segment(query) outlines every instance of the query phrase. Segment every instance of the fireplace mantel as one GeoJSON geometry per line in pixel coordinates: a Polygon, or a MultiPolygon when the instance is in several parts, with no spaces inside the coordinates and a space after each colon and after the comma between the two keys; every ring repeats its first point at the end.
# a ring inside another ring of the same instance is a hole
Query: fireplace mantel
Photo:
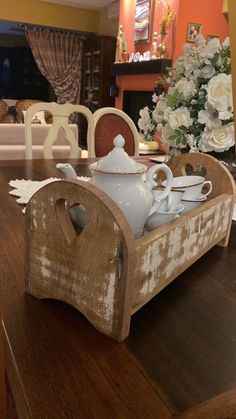
{"type": "Polygon", "coordinates": [[[117,63],[111,64],[111,75],[115,76],[126,75],[136,75],[145,74],[166,73],[167,71],[167,67],[171,67],[172,63],[173,62],[169,59],[156,59],[154,60],[137,62],[125,63],[117,63]]]}

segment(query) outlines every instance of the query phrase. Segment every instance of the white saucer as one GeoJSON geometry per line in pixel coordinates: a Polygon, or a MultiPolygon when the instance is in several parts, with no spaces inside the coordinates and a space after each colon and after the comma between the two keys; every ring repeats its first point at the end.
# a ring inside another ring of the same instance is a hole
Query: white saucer
{"type": "Polygon", "coordinates": [[[160,214],[170,214],[177,215],[183,211],[184,209],[184,205],[180,203],[179,205],[178,203],[177,209],[174,211],[158,211],[157,209],[157,213],[160,214]]]}
{"type": "Polygon", "coordinates": [[[207,197],[203,195],[198,198],[196,199],[183,199],[180,201],[191,202],[203,202],[207,200],[207,197]]]}
{"type": "Polygon", "coordinates": [[[184,206],[181,204],[179,204],[176,211],[174,212],[156,212],[150,216],[148,218],[146,222],[145,226],[148,231],[151,231],[161,225],[168,223],[176,218],[177,218],[181,215],[179,214],[184,211],[184,206]]]}

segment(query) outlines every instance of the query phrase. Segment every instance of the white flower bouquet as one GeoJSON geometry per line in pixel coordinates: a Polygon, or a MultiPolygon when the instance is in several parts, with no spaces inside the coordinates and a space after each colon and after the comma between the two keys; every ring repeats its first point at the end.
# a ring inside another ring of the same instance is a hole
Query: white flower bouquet
{"type": "Polygon", "coordinates": [[[146,140],[152,140],[156,131],[160,132],[163,143],[167,144],[174,153],[184,148],[188,151],[198,151],[207,152],[211,151],[222,152],[235,145],[234,132],[230,50],[228,37],[222,44],[217,37],[206,42],[203,36],[199,35],[195,41],[195,45],[184,44],[184,55],[178,58],[174,67],[169,69],[169,75],[167,79],[169,84],[168,93],[157,96],[155,93],[152,98],[154,105],[152,110],[147,107],[140,110],[140,117],[138,125],[146,140]]]}

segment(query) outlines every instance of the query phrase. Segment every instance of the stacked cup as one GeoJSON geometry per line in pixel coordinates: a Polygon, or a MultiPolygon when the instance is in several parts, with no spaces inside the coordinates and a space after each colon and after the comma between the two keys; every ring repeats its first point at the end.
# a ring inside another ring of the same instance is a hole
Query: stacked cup
{"type": "Polygon", "coordinates": [[[170,191],[168,195],[163,199],[161,199],[161,195],[164,189],[161,188],[153,188],[154,206],[156,202],[156,210],[153,214],[149,216],[146,222],[146,228],[150,231],[163,224],[167,223],[180,215],[184,208],[183,204],[181,204],[181,200],[184,193],[182,190],[175,189],[170,191]]]}
{"type": "MultiPolygon", "coordinates": [[[[183,214],[201,205],[206,200],[208,195],[212,192],[212,181],[206,181],[204,177],[192,175],[186,176],[173,177],[172,191],[180,190],[184,193],[181,199],[181,203],[184,207],[183,214]],[[202,193],[203,188],[207,187],[208,189],[206,193],[202,193]]],[[[164,187],[166,181],[162,182],[164,187]]]]}

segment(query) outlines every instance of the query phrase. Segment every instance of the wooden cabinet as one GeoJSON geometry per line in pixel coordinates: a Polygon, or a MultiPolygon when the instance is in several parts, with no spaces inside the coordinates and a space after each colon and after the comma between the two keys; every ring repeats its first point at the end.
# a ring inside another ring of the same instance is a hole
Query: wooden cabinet
{"type": "Polygon", "coordinates": [[[115,77],[110,74],[110,65],[114,62],[116,43],[116,38],[108,36],[97,36],[93,35],[86,41],[83,59],[83,73],[82,80],[81,103],[90,108],[93,112],[101,107],[110,106],[114,106],[114,98],[110,96],[110,87],[115,81],[115,77]]]}
{"type": "Polygon", "coordinates": [[[223,0],[223,5],[222,12],[227,18],[228,14],[228,0],[223,0]]]}
{"type": "MultiPolygon", "coordinates": [[[[82,73],[81,96],[81,103],[87,107],[93,112],[102,107],[113,106],[115,105],[115,98],[110,96],[110,86],[115,83],[115,76],[111,74],[111,64],[114,63],[116,44],[116,37],[106,36],[91,35],[87,40],[84,47],[82,73]]],[[[79,116],[79,143],[82,148],[87,148],[86,133],[87,135],[87,124],[86,120],[83,116],[79,116]]]]}

